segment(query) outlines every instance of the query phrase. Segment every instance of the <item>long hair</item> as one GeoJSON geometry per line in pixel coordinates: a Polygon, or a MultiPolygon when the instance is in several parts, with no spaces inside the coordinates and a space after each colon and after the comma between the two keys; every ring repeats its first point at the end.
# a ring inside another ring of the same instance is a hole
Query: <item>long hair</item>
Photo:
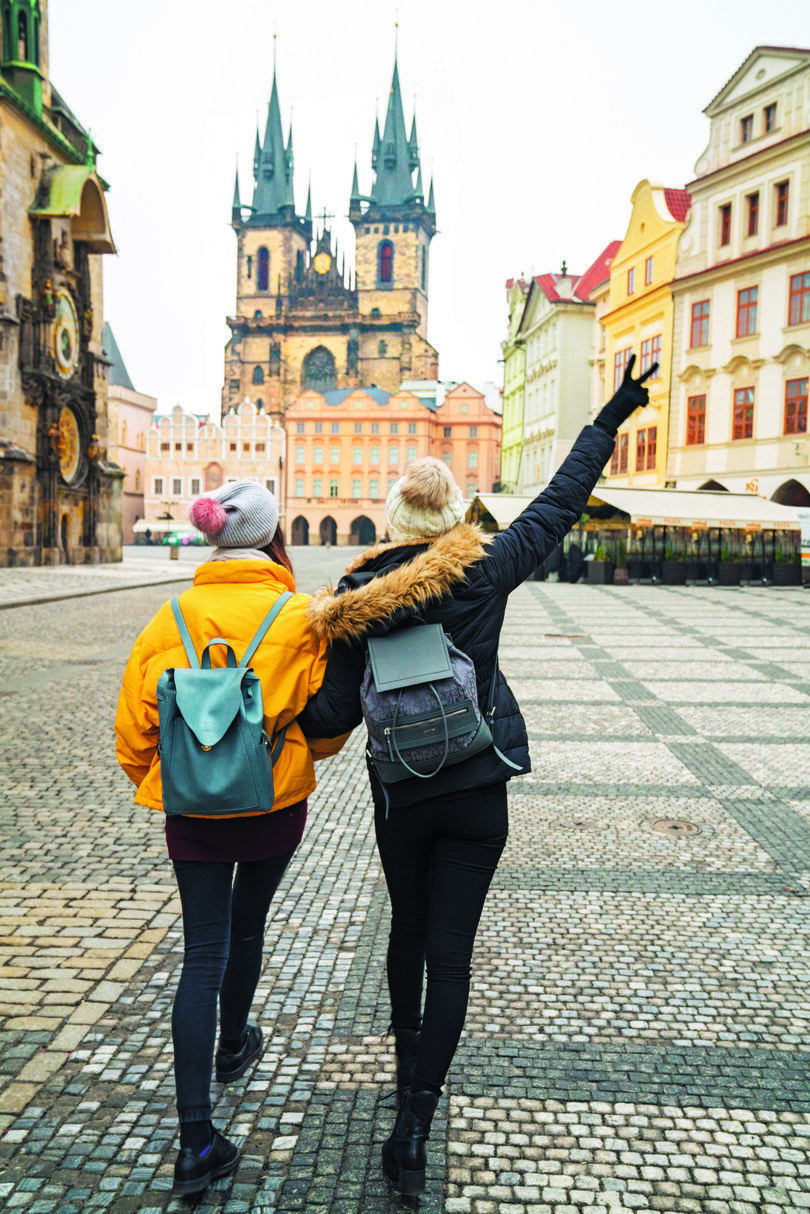
{"type": "Polygon", "coordinates": [[[293,576],[294,574],[292,563],[286,549],[283,532],[279,524],[270,543],[264,546],[260,549],[272,560],[286,568],[293,576]]]}

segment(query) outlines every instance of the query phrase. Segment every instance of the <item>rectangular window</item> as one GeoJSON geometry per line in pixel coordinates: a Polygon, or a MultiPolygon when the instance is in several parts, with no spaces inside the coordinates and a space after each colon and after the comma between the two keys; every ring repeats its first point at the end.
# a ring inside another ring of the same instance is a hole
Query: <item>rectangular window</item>
{"type": "Polygon", "coordinates": [[[621,383],[628,362],[632,352],[631,347],[622,350],[616,351],[614,355],[614,391],[618,390],[621,383]]]}
{"type": "Polygon", "coordinates": [[[687,406],[687,416],[686,445],[702,445],[705,441],[706,398],[705,394],[688,397],[687,406]]]}
{"type": "Polygon", "coordinates": [[[340,432],[340,422],[332,422],[330,427],[330,431],[332,435],[338,435],[340,432]]]}
{"type": "Polygon", "coordinates": [[[242,447],[243,453],[249,454],[251,450],[250,442],[243,442],[242,447]]]}
{"type": "Polygon", "coordinates": [[[230,442],[229,445],[229,451],[234,454],[237,450],[237,443],[235,442],[230,442]]]}
{"type": "Polygon", "coordinates": [[[417,458],[417,450],[415,446],[408,446],[406,450],[406,462],[409,463],[413,461],[417,458]]]}
{"type": "Polygon", "coordinates": [[[379,483],[378,478],[374,477],[369,479],[369,496],[374,499],[378,498],[379,494],[379,483]]]}
{"type": "Polygon", "coordinates": [[[370,425],[370,431],[372,435],[379,434],[380,432],[380,426],[378,422],[372,422],[370,425]]]}
{"type": "Polygon", "coordinates": [[[472,469],[477,468],[478,464],[478,453],[476,449],[470,449],[467,454],[467,468],[472,469]]]}
{"type": "Polygon", "coordinates": [[[313,479],[313,496],[318,498],[322,497],[322,487],[323,485],[322,478],[317,477],[313,479]]]}
{"type": "Polygon", "coordinates": [[[303,464],[305,461],[305,447],[301,445],[297,445],[295,449],[295,460],[297,464],[303,464]]]}
{"type": "Polygon", "coordinates": [[[466,488],[466,495],[468,499],[474,498],[477,494],[477,482],[468,481],[466,488]]]}
{"type": "Polygon", "coordinates": [[[323,434],[323,423],[317,420],[314,424],[314,434],[323,434]]]}
{"type": "Polygon", "coordinates": [[[626,431],[618,436],[619,458],[619,474],[626,473],[628,469],[629,447],[629,436],[626,431]]]}
{"type": "Polygon", "coordinates": [[[331,446],[330,449],[330,463],[333,465],[338,464],[340,460],[340,449],[336,446],[331,446]]]}
{"type": "Polygon", "coordinates": [[[391,422],[389,426],[389,434],[395,435],[399,433],[399,422],[391,422]]]}
{"type": "Polygon", "coordinates": [[[339,482],[335,479],[330,479],[329,486],[329,494],[330,498],[337,498],[339,495],[339,482]]]}
{"type": "Polygon", "coordinates": [[[441,458],[443,462],[449,466],[451,461],[451,451],[447,449],[444,449],[441,454],[441,458]]]}
{"type": "Polygon", "coordinates": [[[653,257],[651,256],[645,260],[645,285],[650,285],[653,280],[653,257]]]}
{"type": "Polygon", "coordinates": [[[370,450],[370,463],[373,465],[378,465],[380,462],[380,448],[377,446],[372,446],[370,450]]]}
{"type": "Polygon", "coordinates": [[[155,477],[153,480],[153,496],[159,496],[163,494],[163,477],[155,477]]]}
{"type": "Polygon", "coordinates": [[[637,431],[636,452],[636,459],[635,468],[636,472],[644,471],[646,467],[646,429],[642,428],[637,431]]]}
{"type": "Polygon", "coordinates": [[[788,218],[789,182],[785,181],[775,185],[776,204],[775,226],[783,226],[787,224],[788,218]]]}
{"type": "Polygon", "coordinates": [[[469,438],[478,438],[478,427],[473,425],[469,427],[469,438]]]}
{"type": "Polygon", "coordinates": [[[192,497],[196,497],[200,495],[201,491],[201,478],[190,478],[190,493],[192,497]]]}
{"type": "Polygon", "coordinates": [[[443,438],[448,439],[446,438],[451,438],[452,434],[452,427],[446,425],[443,429],[443,438]]]}
{"type": "Polygon", "coordinates": [[[363,433],[363,422],[354,422],[354,434],[358,435],[363,433]]]}
{"type": "Polygon", "coordinates": [[[313,452],[313,457],[314,463],[319,464],[323,464],[323,445],[315,445],[313,452]]]}
{"type": "Polygon", "coordinates": [[[758,230],[759,198],[759,192],[757,191],[746,196],[747,210],[747,234],[749,237],[757,234],[758,230]]]}
{"type": "Polygon", "coordinates": [[[266,444],[263,442],[256,442],[255,447],[255,451],[258,453],[265,453],[266,444]]]}
{"type": "Polygon", "coordinates": [[[810,271],[791,276],[790,281],[789,308],[789,325],[801,324],[810,321],[810,271]]]}
{"type": "Polygon", "coordinates": [[[174,447],[176,452],[178,452],[182,451],[182,442],[175,442],[174,447]]]}
{"type": "Polygon", "coordinates": [[[398,466],[399,462],[399,452],[398,447],[392,446],[388,448],[388,462],[389,466],[398,466]]]}
{"type": "Polygon", "coordinates": [[[784,430],[785,434],[807,433],[808,391],[808,377],[787,381],[785,396],[785,423],[784,430]]]}
{"type": "Polygon", "coordinates": [[[656,463],[657,441],[657,426],[651,426],[647,428],[647,455],[646,470],[654,470],[656,463]]]}
{"type": "Polygon", "coordinates": [[[267,478],[264,483],[266,488],[272,493],[275,494],[276,490],[276,482],[274,478],[267,478]]]}
{"type": "Polygon", "coordinates": [[[300,435],[305,433],[305,422],[299,420],[296,424],[296,434],[300,435]]]}
{"type": "Polygon", "coordinates": [[[387,488],[389,492],[396,482],[397,478],[396,476],[389,476],[387,482],[387,488]]]}
{"type": "Polygon", "coordinates": [[[635,268],[631,267],[627,272],[627,294],[631,296],[634,292],[635,278],[635,268]]]}
{"type": "Polygon", "coordinates": [[[409,435],[413,435],[417,434],[417,422],[407,422],[407,432],[409,435]]]}
{"type": "Polygon", "coordinates": [[[719,209],[720,217],[720,227],[719,240],[720,246],[726,246],[730,244],[731,236],[731,219],[732,211],[731,204],[727,203],[722,205],[719,209]]]}
{"type": "Polygon", "coordinates": [[[740,139],[741,143],[747,143],[752,139],[753,133],[753,115],[747,115],[741,119],[740,128],[740,139]]]}
{"type": "Polygon", "coordinates": [[[186,451],[190,453],[193,452],[194,446],[193,442],[187,442],[186,445],[186,451]]]}
{"type": "Polygon", "coordinates": [[[617,475],[619,467],[619,445],[617,440],[615,444],[610,463],[610,475],[617,475]]]}
{"type": "Polygon", "coordinates": [[[639,373],[642,373],[650,367],[652,361],[651,352],[651,339],[647,339],[641,342],[639,369],[639,373]]]}
{"type": "Polygon", "coordinates": [[[296,477],[294,483],[294,490],[296,497],[303,497],[304,493],[304,477],[296,477]]]}
{"type": "Polygon", "coordinates": [[[690,344],[691,348],[709,345],[709,326],[710,300],[702,300],[692,305],[691,313],[690,344]]]}
{"type": "Polygon", "coordinates": [[[735,390],[734,397],[733,429],[732,440],[753,438],[754,393],[754,387],[748,387],[735,390]]]}
{"type": "Polygon", "coordinates": [[[738,338],[753,335],[757,330],[757,312],[758,290],[757,286],[738,291],[736,335],[738,338]]]}
{"type": "Polygon", "coordinates": [[[172,478],[172,496],[178,497],[182,495],[182,478],[172,478]]]}
{"type": "Polygon", "coordinates": [[[161,442],[160,447],[161,453],[168,453],[170,450],[170,442],[161,442]]]}
{"type": "Polygon", "coordinates": [[[353,464],[361,464],[363,459],[362,447],[356,446],[353,449],[353,464]]]}
{"type": "Polygon", "coordinates": [[[776,116],[777,108],[776,103],[772,103],[764,108],[764,132],[769,133],[775,129],[776,125],[776,116]]]}
{"type": "Polygon", "coordinates": [[[353,498],[358,499],[362,496],[362,483],[360,479],[352,479],[352,492],[353,498]]]}

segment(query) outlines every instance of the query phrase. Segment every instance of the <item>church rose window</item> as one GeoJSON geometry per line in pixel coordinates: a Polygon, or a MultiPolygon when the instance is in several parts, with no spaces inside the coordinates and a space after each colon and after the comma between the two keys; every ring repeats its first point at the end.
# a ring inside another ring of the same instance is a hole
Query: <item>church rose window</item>
{"type": "Polygon", "coordinates": [[[380,284],[391,284],[393,280],[394,247],[391,241],[385,240],[378,245],[378,280],[380,284]]]}
{"type": "Polygon", "coordinates": [[[270,257],[267,247],[260,247],[258,255],[258,265],[257,286],[258,292],[267,291],[269,287],[270,257]]]}

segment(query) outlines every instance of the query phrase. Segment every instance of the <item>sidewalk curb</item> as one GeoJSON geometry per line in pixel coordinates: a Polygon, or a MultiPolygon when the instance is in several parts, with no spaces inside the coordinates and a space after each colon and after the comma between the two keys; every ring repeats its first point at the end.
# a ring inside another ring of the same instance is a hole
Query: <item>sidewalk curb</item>
{"type": "Polygon", "coordinates": [[[4,603],[0,601],[0,610],[4,610],[33,605],[38,605],[72,599],[146,588],[164,585],[175,585],[180,582],[192,582],[193,574],[189,578],[182,577],[172,578],[165,581],[152,581],[126,585],[97,588],[86,590],[79,590],[61,594],[46,595],[4,603]]]}

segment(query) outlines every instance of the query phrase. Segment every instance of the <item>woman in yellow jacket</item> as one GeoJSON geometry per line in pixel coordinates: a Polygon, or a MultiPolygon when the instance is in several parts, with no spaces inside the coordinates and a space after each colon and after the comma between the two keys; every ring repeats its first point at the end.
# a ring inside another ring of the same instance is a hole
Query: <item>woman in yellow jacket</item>
{"type": "MultiPolygon", "coordinates": [[[[247,1019],[260,974],[265,921],[271,900],[305,829],[307,798],[316,787],[313,759],[336,753],[346,738],[320,743],[305,740],[295,718],[323,682],[326,648],[311,633],[305,615],[310,596],[292,594],[249,662],[262,687],[265,731],[271,738],[286,727],[286,740],[273,772],[274,800],[263,812],[234,816],[165,816],[167,848],[175,870],[183,912],[184,960],[173,1009],[172,1032],[181,1147],[174,1168],[174,1191],[180,1195],[201,1192],[214,1178],[232,1173],[240,1153],[211,1123],[210,1078],[215,1049],[219,998],[220,1034],[215,1063],[217,1081],[227,1083],[239,1079],[262,1051],[262,1030],[247,1019]]],[[[195,572],[193,587],[180,596],[181,610],[198,654],[212,637],[225,637],[239,660],[277,598],[296,587],[278,521],[278,509],[273,495],[256,482],[241,480],[194,501],[189,517],[217,549],[195,572]]],[[[162,811],[157,683],[164,670],[190,666],[169,602],[165,604],[137,638],[126,669],[116,716],[117,758],[137,788],[135,803],[162,811]]],[[[225,654],[213,648],[212,665],[224,665],[225,654]]]]}

